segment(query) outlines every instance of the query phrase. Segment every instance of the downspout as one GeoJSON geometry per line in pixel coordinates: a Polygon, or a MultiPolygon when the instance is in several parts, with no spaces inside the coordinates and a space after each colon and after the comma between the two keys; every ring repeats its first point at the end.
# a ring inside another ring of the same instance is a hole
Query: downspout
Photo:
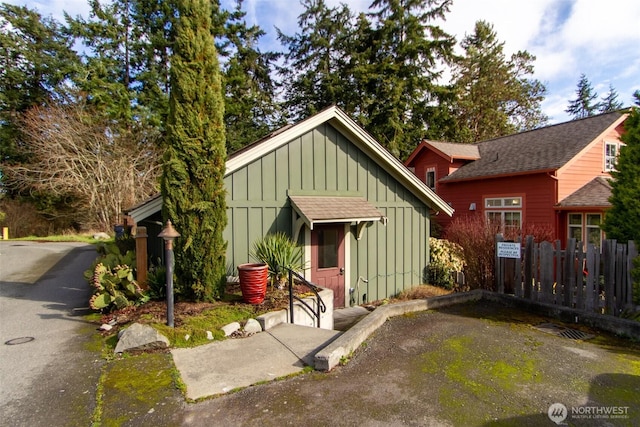
{"type": "MultiPolygon", "coordinates": [[[[546,173],[554,182],[554,202],[555,200],[554,206],[559,203],[559,184],[558,186],[559,178],[555,175],[556,171],[551,172],[546,173]]],[[[560,237],[558,234],[560,230],[560,210],[555,209],[555,226],[554,224],[556,238],[560,237]]],[[[565,239],[560,239],[562,243],[565,239]]]]}

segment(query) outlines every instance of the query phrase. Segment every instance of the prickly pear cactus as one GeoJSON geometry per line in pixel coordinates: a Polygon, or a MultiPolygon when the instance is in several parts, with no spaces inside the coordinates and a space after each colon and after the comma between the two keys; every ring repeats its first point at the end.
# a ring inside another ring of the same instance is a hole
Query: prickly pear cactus
{"type": "Polygon", "coordinates": [[[120,309],[130,305],[139,304],[145,302],[147,298],[144,292],[134,279],[133,271],[131,267],[127,265],[118,265],[114,268],[109,268],[99,262],[95,267],[90,283],[94,289],[94,293],[89,302],[91,308],[95,310],[108,311],[115,309],[120,309]]]}

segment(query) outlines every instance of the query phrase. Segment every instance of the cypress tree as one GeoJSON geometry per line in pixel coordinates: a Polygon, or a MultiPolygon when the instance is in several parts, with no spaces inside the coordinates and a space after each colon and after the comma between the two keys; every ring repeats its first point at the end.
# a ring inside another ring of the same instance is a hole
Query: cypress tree
{"type": "Polygon", "coordinates": [[[171,62],[169,112],[163,174],[161,185],[163,198],[163,217],[172,221],[182,236],[176,241],[175,254],[176,290],[186,296],[196,300],[212,301],[222,295],[225,283],[226,264],[225,260],[226,244],[223,238],[223,232],[227,223],[224,181],[226,156],[222,86],[217,54],[211,29],[211,6],[208,0],[176,0],[177,23],[175,29],[175,41],[171,62]]]}

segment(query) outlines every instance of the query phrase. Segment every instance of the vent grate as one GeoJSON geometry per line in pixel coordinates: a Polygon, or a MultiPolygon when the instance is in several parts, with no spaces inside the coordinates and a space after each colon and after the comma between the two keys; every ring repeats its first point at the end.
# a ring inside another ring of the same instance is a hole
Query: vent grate
{"type": "Polygon", "coordinates": [[[555,335],[561,337],[576,340],[586,340],[591,339],[595,337],[595,335],[586,333],[582,331],[577,330],[563,327],[552,323],[544,323],[534,327],[543,332],[555,335]]]}

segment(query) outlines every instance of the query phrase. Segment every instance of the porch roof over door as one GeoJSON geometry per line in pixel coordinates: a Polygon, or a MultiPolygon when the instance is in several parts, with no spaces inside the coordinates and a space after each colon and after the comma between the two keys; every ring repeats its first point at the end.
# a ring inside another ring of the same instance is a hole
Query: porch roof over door
{"type": "Polygon", "coordinates": [[[302,224],[306,224],[313,231],[315,224],[344,223],[356,223],[359,227],[369,222],[378,221],[382,221],[386,226],[386,217],[374,206],[362,197],[342,196],[300,196],[288,195],[294,210],[298,217],[294,232],[297,235],[302,224]]]}

